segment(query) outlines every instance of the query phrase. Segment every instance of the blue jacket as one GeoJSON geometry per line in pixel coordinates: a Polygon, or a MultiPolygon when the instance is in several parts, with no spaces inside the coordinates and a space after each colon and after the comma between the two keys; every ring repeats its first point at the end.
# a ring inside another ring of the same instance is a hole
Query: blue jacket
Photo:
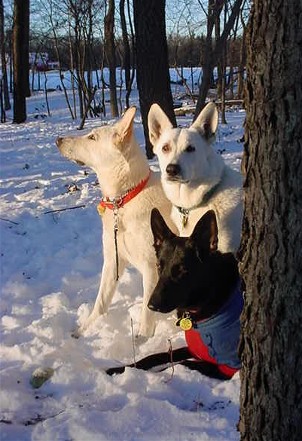
{"type": "Polygon", "coordinates": [[[222,372],[231,377],[236,372],[240,369],[240,362],[237,351],[240,334],[240,317],[243,307],[243,298],[239,284],[224,306],[213,316],[207,319],[197,322],[191,330],[185,331],[185,335],[188,347],[193,356],[197,359],[201,359],[216,364],[222,372]]]}

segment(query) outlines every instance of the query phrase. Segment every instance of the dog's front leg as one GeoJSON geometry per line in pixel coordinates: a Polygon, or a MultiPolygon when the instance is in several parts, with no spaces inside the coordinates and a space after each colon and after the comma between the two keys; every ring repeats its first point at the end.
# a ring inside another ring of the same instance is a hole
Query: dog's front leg
{"type": "Polygon", "coordinates": [[[155,329],[155,325],[156,313],[152,312],[147,306],[158,280],[158,275],[155,263],[154,266],[149,263],[147,267],[142,270],[143,282],[143,299],[140,324],[139,335],[145,337],[153,337],[155,329]]]}
{"type": "MultiPolygon", "coordinates": [[[[117,283],[116,270],[116,263],[114,258],[106,258],[103,266],[101,280],[99,289],[94,305],[93,309],[89,316],[83,324],[73,334],[74,337],[79,337],[85,330],[89,328],[92,323],[101,315],[107,312],[113,297],[116,287],[117,283]]],[[[120,257],[119,262],[119,277],[123,274],[125,267],[125,262],[120,257]]]]}

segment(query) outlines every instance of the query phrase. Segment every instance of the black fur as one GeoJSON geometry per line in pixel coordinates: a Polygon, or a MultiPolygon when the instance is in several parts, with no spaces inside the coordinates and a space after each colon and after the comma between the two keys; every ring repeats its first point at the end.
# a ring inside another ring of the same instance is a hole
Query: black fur
{"type": "MultiPolygon", "coordinates": [[[[154,245],[158,262],[159,280],[150,299],[148,307],[153,310],[163,313],[167,313],[176,309],[180,317],[184,311],[189,312],[191,317],[196,320],[210,317],[218,311],[229,298],[238,282],[239,277],[237,263],[233,253],[222,253],[217,250],[218,242],[218,234],[216,218],[214,211],[210,210],[197,223],[192,234],[189,238],[176,236],[170,231],[161,215],[157,209],[153,209],[151,215],[151,226],[154,238],[154,245]]],[[[215,365],[199,360],[187,360],[193,357],[186,346],[169,352],[154,354],[128,366],[146,370],[169,363],[179,363],[211,377],[226,379],[219,371],[215,365]]],[[[105,371],[110,375],[124,372],[125,366],[109,369],[105,371]]]]}

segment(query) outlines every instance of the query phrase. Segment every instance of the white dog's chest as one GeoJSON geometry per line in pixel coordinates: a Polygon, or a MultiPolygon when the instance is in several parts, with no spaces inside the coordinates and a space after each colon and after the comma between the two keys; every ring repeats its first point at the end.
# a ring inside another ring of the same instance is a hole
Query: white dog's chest
{"type": "Polygon", "coordinates": [[[191,235],[195,226],[202,216],[209,210],[213,209],[215,212],[218,226],[219,236],[218,248],[222,252],[236,252],[239,246],[240,240],[241,213],[242,209],[241,204],[239,204],[231,210],[224,210],[215,204],[209,204],[192,210],[189,212],[187,221],[184,227],[182,216],[178,211],[177,207],[173,206],[171,216],[173,221],[178,229],[178,234],[183,237],[187,237],[191,235]]]}

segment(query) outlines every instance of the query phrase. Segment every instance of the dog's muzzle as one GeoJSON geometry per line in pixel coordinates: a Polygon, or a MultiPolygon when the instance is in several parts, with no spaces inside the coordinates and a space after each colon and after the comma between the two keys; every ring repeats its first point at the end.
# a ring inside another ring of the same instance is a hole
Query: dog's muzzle
{"type": "Polygon", "coordinates": [[[190,181],[184,179],[182,175],[182,170],[179,164],[173,164],[171,163],[167,165],[166,170],[167,177],[166,178],[167,181],[176,182],[180,183],[181,184],[186,184],[190,181]]]}
{"type": "Polygon", "coordinates": [[[173,178],[180,177],[181,172],[181,168],[179,164],[175,164],[169,163],[166,168],[166,172],[169,178],[173,178]]]}
{"type": "Polygon", "coordinates": [[[62,137],[57,137],[56,142],[57,147],[60,147],[62,143],[63,139],[62,137]]]}

